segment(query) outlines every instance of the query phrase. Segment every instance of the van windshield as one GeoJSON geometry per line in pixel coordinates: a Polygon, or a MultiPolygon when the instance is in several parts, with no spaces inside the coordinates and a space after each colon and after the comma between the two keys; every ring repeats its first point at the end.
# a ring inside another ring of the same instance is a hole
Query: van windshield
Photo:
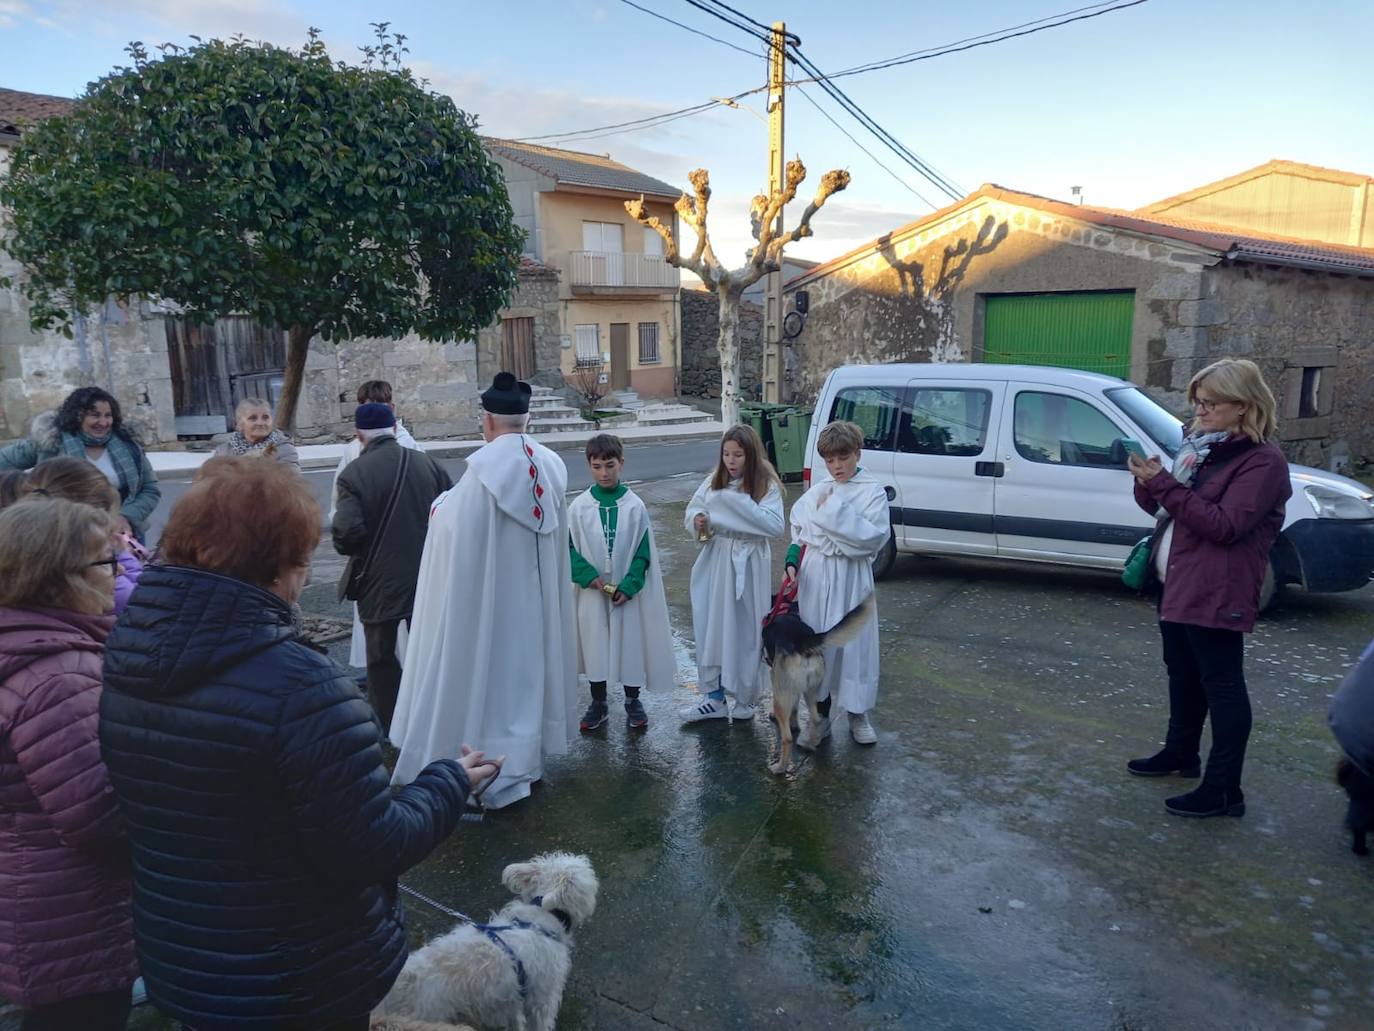
{"type": "Polygon", "coordinates": [[[1110,389],[1103,393],[1149,435],[1171,458],[1176,456],[1182,441],[1183,423],[1136,386],[1110,389]]]}

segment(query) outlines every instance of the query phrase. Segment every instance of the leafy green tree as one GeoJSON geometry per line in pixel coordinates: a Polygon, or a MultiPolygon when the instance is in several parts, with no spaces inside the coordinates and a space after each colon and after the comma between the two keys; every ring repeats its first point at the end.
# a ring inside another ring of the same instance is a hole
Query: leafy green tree
{"type": "Polygon", "coordinates": [[[201,41],[187,49],[166,46],[155,59],[138,43],[128,47],[133,63],[93,83],[70,114],[45,121],[23,134],[0,195],[13,214],[4,247],[26,268],[23,284],[35,329],[58,327],[70,336],[72,311],[142,295],[168,302],[199,322],[236,312],[289,331],[288,359],[277,424],[292,429],[310,338],[399,337],[412,331],[428,340],[463,338],[490,324],[515,288],[521,242],[499,167],[485,154],[473,120],[403,67],[404,38],[378,23],[376,44],[363,48],[360,65],[332,61],[314,28],[300,52],[242,39],[201,41]]]}

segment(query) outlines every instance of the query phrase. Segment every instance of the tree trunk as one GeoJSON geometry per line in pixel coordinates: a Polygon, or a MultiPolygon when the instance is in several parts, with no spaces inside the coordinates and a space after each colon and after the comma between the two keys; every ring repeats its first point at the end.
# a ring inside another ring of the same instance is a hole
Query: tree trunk
{"type": "Polygon", "coordinates": [[[276,427],[289,434],[294,432],[296,415],[303,379],[309,344],[315,333],[315,327],[296,324],[290,327],[288,334],[288,344],[282,392],[275,417],[276,427]]]}
{"type": "Polygon", "coordinates": [[[739,421],[739,392],[740,368],[739,330],[740,326],[739,293],[732,289],[723,286],[719,288],[719,325],[718,346],[721,369],[721,421],[728,428],[739,421]]]}

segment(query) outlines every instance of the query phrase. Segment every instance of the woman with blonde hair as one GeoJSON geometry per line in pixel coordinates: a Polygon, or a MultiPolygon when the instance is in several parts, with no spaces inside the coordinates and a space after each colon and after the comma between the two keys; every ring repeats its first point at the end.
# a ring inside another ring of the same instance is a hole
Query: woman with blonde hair
{"type": "Polygon", "coordinates": [[[96,717],[101,693],[103,648],[112,627],[116,560],[110,547],[111,515],[98,507],[32,494],[0,512],[0,995],[26,1009],[23,1031],[124,1028],[130,1008],[130,991],[137,974],[130,908],[131,893],[124,825],[100,752],[96,717]]]}
{"type": "Polygon", "coordinates": [[[260,398],[245,398],[238,403],[235,412],[236,429],[214,451],[215,456],[230,457],[269,458],[300,472],[299,452],[287,435],[273,426],[273,417],[270,403],[260,398]]]}
{"type": "Polygon", "coordinates": [[[1244,815],[1241,774],[1251,723],[1251,709],[1243,673],[1243,634],[1252,631],[1271,548],[1282,526],[1291,488],[1286,459],[1271,439],[1276,429],[1274,396],[1253,361],[1224,358],[1195,374],[1186,393],[1196,413],[1169,472],[1158,457],[1128,459],[1137,503],[1159,520],[1152,541],[1152,569],[1160,584],[1159,622],[1169,686],[1170,714],[1164,748],[1152,757],[1130,760],[1127,771],[1138,776],[1203,776],[1196,790],[1165,800],[1167,811],[1181,816],[1244,815]],[[1204,775],[1200,761],[1200,734],[1210,713],[1213,740],[1204,775]]]}

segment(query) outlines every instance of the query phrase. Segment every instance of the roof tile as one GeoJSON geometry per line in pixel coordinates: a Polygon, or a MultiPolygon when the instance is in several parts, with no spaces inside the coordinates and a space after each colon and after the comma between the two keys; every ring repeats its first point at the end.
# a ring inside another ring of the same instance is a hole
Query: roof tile
{"type": "Polygon", "coordinates": [[[612,160],[608,156],[560,149],[494,138],[484,138],[484,144],[490,152],[543,174],[561,184],[589,187],[675,199],[683,192],[676,187],[612,160]]]}
{"type": "Polygon", "coordinates": [[[0,88],[0,133],[18,134],[26,127],[51,117],[68,113],[77,103],[73,99],[0,88]]]}

